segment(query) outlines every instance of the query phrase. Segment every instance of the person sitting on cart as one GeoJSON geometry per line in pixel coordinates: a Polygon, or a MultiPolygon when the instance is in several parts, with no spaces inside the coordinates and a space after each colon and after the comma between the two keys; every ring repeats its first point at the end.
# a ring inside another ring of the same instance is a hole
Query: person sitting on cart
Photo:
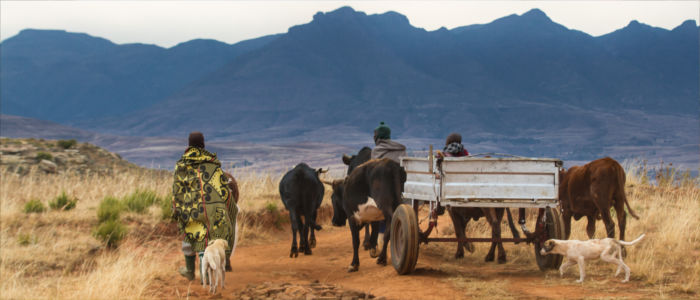
{"type": "MultiPolygon", "coordinates": [[[[384,122],[380,122],[380,124],[374,131],[374,136],[375,146],[371,152],[371,158],[374,159],[388,158],[400,164],[399,158],[406,155],[406,147],[403,145],[391,139],[391,130],[384,122]]],[[[378,239],[379,243],[384,242],[382,237],[386,228],[386,221],[380,221],[379,227],[378,231],[380,235],[378,239]]],[[[381,243],[378,247],[381,248],[381,243]]]]}
{"type": "Polygon", "coordinates": [[[384,122],[380,122],[380,124],[374,131],[374,140],[376,146],[372,149],[371,154],[371,158],[374,159],[388,158],[393,160],[398,163],[400,163],[399,158],[406,155],[406,147],[403,145],[391,139],[391,130],[384,122]]]}
{"type": "Polygon", "coordinates": [[[469,153],[462,143],[462,138],[460,134],[456,133],[452,133],[447,136],[446,140],[445,145],[442,152],[438,152],[438,158],[447,157],[460,157],[469,156],[469,153]]]}

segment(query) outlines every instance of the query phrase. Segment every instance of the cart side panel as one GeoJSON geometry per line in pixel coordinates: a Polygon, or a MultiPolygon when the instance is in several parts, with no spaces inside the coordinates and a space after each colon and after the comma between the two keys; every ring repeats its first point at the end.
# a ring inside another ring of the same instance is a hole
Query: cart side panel
{"type": "Polygon", "coordinates": [[[528,159],[446,159],[442,166],[444,171],[443,182],[443,196],[446,201],[467,201],[471,199],[519,199],[524,201],[543,200],[553,200],[558,198],[558,168],[555,161],[528,159]]]}
{"type": "Polygon", "coordinates": [[[431,201],[435,201],[439,192],[440,182],[436,179],[434,174],[429,172],[430,160],[427,158],[402,158],[401,162],[407,174],[407,179],[404,185],[404,190],[403,197],[407,199],[411,199],[431,201]]]}

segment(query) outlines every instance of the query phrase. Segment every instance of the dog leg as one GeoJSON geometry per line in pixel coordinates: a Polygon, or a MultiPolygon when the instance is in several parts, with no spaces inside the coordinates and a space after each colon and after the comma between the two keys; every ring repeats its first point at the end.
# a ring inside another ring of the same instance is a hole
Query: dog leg
{"type": "Polygon", "coordinates": [[[575,282],[579,283],[582,283],[585,277],[585,273],[584,262],[585,264],[584,258],[583,256],[579,256],[577,259],[577,261],[579,268],[580,275],[580,279],[575,282]]]}
{"type": "Polygon", "coordinates": [[[562,264],[559,269],[560,275],[560,277],[563,277],[564,272],[572,265],[576,264],[577,263],[573,260],[569,259],[562,264]]]}
{"type": "Polygon", "coordinates": [[[616,256],[621,256],[620,253],[620,247],[618,244],[613,254],[609,253],[610,248],[607,249],[601,253],[601,260],[611,263],[617,264],[618,268],[615,275],[616,276],[619,274],[620,268],[624,268],[626,274],[625,278],[622,282],[624,283],[629,281],[629,267],[619,258],[616,256]]]}

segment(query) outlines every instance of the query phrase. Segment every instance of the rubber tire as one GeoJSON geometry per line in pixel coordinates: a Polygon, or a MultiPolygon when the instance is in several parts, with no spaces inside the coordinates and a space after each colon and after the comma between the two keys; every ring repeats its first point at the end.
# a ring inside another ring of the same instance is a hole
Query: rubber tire
{"type": "MultiPolygon", "coordinates": [[[[565,230],[563,220],[558,208],[548,208],[550,207],[546,208],[545,207],[546,219],[545,229],[547,233],[547,239],[565,239],[565,230]]],[[[545,271],[549,269],[558,269],[563,261],[563,256],[557,254],[555,255],[541,255],[540,250],[541,248],[538,243],[534,243],[534,249],[537,263],[540,270],[545,271]]]]}
{"type": "Polygon", "coordinates": [[[411,206],[404,204],[400,204],[396,209],[393,215],[390,229],[391,239],[390,243],[392,264],[399,275],[403,275],[410,274],[415,268],[418,257],[419,249],[419,231],[417,217],[411,206]]]}

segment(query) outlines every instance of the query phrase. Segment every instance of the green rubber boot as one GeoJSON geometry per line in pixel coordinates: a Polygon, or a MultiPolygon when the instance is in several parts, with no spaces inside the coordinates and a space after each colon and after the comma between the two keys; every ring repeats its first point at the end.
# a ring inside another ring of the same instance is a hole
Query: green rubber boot
{"type": "Polygon", "coordinates": [[[232,270],[230,259],[231,253],[230,251],[226,251],[226,262],[225,271],[227,272],[231,272],[232,270]]]}
{"type": "Polygon", "coordinates": [[[208,274],[205,272],[207,271],[203,269],[203,264],[202,262],[204,253],[202,252],[201,252],[197,255],[199,256],[200,266],[200,273],[201,283],[209,285],[209,281],[208,274]]]}
{"type": "Polygon", "coordinates": [[[185,256],[186,267],[180,267],[178,271],[179,271],[180,275],[181,275],[186,278],[190,281],[194,280],[195,274],[194,272],[195,268],[195,257],[196,256],[193,255],[189,256],[185,256]]]}

